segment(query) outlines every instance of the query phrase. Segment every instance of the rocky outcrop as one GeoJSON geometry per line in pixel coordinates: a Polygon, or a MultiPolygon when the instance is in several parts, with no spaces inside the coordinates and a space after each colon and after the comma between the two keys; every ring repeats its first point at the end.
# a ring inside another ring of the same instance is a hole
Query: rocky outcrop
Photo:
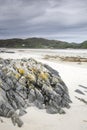
{"type": "Polygon", "coordinates": [[[16,122],[20,128],[23,124],[23,123],[19,117],[20,116],[24,115],[26,112],[26,108],[32,105],[34,105],[41,109],[47,109],[45,110],[49,113],[59,113],[61,114],[66,112],[63,109],[64,107],[68,108],[70,107],[69,103],[71,102],[68,91],[67,87],[60,77],[58,72],[50,67],[50,66],[40,63],[33,59],[19,59],[15,60],[9,59],[3,60],[5,59],[0,59],[0,116],[9,117],[11,117],[13,124],[16,125],[16,122]],[[16,114],[16,110],[19,109],[19,115],[16,114]]]}

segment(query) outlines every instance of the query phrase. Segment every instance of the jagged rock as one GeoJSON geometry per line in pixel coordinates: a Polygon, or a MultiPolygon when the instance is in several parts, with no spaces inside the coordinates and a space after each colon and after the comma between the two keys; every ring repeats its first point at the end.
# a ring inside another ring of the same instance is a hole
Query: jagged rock
{"type": "Polygon", "coordinates": [[[36,99],[34,103],[36,107],[37,106],[39,109],[45,109],[45,104],[42,103],[37,100],[36,99]]]}
{"type": "Polygon", "coordinates": [[[11,117],[12,122],[15,127],[16,123],[18,126],[18,127],[22,127],[23,123],[23,122],[15,112],[11,117]]]}
{"type": "Polygon", "coordinates": [[[69,95],[67,86],[65,84],[60,77],[58,72],[49,66],[36,61],[35,60],[31,58],[32,59],[20,59],[14,60],[10,59],[8,60],[0,59],[0,90],[0,116],[9,117],[11,118],[14,125],[17,123],[20,128],[23,124],[23,122],[18,118],[26,113],[25,109],[30,106],[33,105],[34,105],[41,109],[47,109],[45,110],[49,113],[58,113],[62,114],[66,112],[62,109],[65,107],[68,108],[70,107],[69,103],[71,102],[69,95]],[[17,110],[20,109],[19,116],[15,113],[16,109],[17,110]]]}
{"type": "Polygon", "coordinates": [[[44,98],[40,91],[36,88],[34,89],[35,91],[36,98],[39,102],[44,103],[44,98]]]}
{"type": "Polygon", "coordinates": [[[22,116],[26,114],[27,113],[25,109],[21,108],[20,107],[19,116],[22,116]]]}
{"type": "Polygon", "coordinates": [[[56,75],[54,76],[59,76],[59,73],[51,67],[45,64],[44,67],[46,67],[49,71],[50,73],[56,75]]]}
{"type": "Polygon", "coordinates": [[[36,97],[34,89],[31,89],[29,93],[28,99],[29,97],[29,102],[31,102],[31,103],[35,101],[36,97]]]}
{"type": "Polygon", "coordinates": [[[56,114],[57,113],[61,114],[65,114],[65,111],[62,109],[53,107],[49,107],[46,111],[48,112],[46,113],[52,114],[56,114]]]}

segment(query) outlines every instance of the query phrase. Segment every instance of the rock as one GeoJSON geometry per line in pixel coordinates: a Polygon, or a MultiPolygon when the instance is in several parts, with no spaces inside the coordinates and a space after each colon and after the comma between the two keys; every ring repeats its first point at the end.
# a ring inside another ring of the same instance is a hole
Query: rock
{"type": "Polygon", "coordinates": [[[2,118],[0,118],[0,122],[3,123],[4,122],[2,118]]]}
{"type": "Polygon", "coordinates": [[[49,70],[50,73],[55,75],[58,76],[59,76],[59,73],[51,67],[45,64],[44,63],[44,67],[48,68],[46,69],[49,70]]]}
{"type": "Polygon", "coordinates": [[[54,114],[58,113],[58,109],[54,107],[48,107],[46,111],[46,112],[50,114],[54,114]]]}
{"type": "Polygon", "coordinates": [[[31,58],[32,59],[20,59],[14,60],[10,59],[8,60],[0,59],[0,90],[0,116],[8,117],[11,118],[14,125],[18,124],[19,128],[20,127],[24,124],[23,123],[19,118],[19,116],[26,114],[26,108],[33,105],[38,107],[40,109],[46,109],[47,112],[52,114],[53,113],[58,113],[63,114],[64,112],[63,108],[65,107],[68,108],[70,107],[69,103],[71,103],[67,86],[65,84],[62,80],[58,72],[49,66],[45,64],[38,62],[31,58]],[[20,110],[19,115],[15,114],[18,109],[20,110]]]}
{"type": "Polygon", "coordinates": [[[81,90],[77,89],[74,91],[77,92],[79,94],[85,95],[81,90]]]}
{"type": "Polygon", "coordinates": [[[46,113],[53,114],[57,114],[57,113],[61,114],[65,114],[65,111],[63,109],[59,108],[60,109],[53,107],[48,107],[46,111],[48,112],[46,113]]]}
{"type": "Polygon", "coordinates": [[[87,87],[82,85],[79,85],[79,87],[81,87],[85,89],[87,89],[87,87]]]}
{"type": "Polygon", "coordinates": [[[36,106],[40,109],[45,109],[45,104],[40,102],[37,100],[36,99],[34,103],[35,105],[36,106]]]}
{"type": "Polygon", "coordinates": [[[19,115],[20,116],[22,116],[26,114],[27,113],[25,109],[24,108],[20,108],[19,115]]]}
{"type": "Polygon", "coordinates": [[[31,89],[29,95],[28,99],[29,97],[29,102],[34,102],[36,98],[35,92],[34,89],[31,89]]]}
{"type": "Polygon", "coordinates": [[[44,103],[44,98],[40,91],[36,88],[34,89],[35,91],[36,98],[39,102],[44,103]]]}
{"type": "Polygon", "coordinates": [[[22,121],[16,113],[14,113],[11,117],[12,122],[15,127],[16,123],[18,126],[18,127],[22,127],[23,123],[22,121]]]}
{"type": "Polygon", "coordinates": [[[76,98],[80,101],[86,104],[87,106],[87,101],[85,99],[81,98],[75,96],[75,98],[76,98]]]}
{"type": "Polygon", "coordinates": [[[0,116],[7,117],[11,117],[11,113],[14,113],[14,111],[10,105],[4,102],[2,103],[0,103],[0,116]]]}

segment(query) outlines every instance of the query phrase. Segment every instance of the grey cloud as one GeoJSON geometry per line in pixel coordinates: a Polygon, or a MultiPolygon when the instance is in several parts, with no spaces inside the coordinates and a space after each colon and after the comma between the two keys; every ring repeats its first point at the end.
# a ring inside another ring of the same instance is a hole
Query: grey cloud
{"type": "Polygon", "coordinates": [[[63,0],[0,0],[0,38],[4,38],[21,37],[37,36],[49,38],[56,39],[71,41],[78,41],[77,39],[79,38],[79,41],[85,40],[87,39],[86,37],[87,31],[87,0],[63,0]]]}

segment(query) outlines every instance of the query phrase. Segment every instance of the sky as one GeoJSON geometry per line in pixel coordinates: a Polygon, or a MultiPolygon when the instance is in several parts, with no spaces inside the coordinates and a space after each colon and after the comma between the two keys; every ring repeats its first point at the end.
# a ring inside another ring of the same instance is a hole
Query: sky
{"type": "Polygon", "coordinates": [[[39,37],[46,38],[50,39],[66,41],[71,42],[75,42],[79,43],[85,40],[87,40],[87,0],[0,0],[0,39],[16,38],[20,38],[39,37]]]}

